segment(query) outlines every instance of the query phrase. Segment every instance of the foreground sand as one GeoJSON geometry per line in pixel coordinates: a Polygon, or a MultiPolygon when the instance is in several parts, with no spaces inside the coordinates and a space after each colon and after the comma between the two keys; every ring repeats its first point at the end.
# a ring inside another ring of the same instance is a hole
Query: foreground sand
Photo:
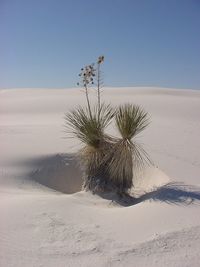
{"type": "MultiPolygon", "coordinates": [[[[151,114],[151,125],[137,141],[142,142],[154,162],[155,166],[145,170],[135,182],[136,186],[135,193],[138,198],[138,203],[127,207],[85,192],[81,192],[81,171],[77,163],[75,154],[81,145],[75,140],[65,138],[63,113],[79,104],[85,104],[84,94],[79,89],[18,89],[0,90],[0,198],[0,266],[4,267],[39,266],[51,267],[78,266],[149,266],[157,267],[166,266],[199,266],[200,258],[200,146],[199,138],[200,134],[200,91],[188,90],[179,90],[159,88],[105,88],[103,98],[114,106],[125,102],[141,104],[151,114]]],[[[114,128],[110,127],[109,132],[114,133],[114,128]]]]}

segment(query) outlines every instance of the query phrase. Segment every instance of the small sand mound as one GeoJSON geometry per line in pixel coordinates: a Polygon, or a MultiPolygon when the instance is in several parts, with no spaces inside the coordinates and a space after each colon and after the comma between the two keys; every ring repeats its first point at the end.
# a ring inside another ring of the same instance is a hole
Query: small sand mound
{"type": "Polygon", "coordinates": [[[158,167],[152,166],[151,167],[147,167],[142,170],[141,171],[137,176],[138,177],[134,178],[134,186],[133,190],[135,195],[143,195],[144,193],[153,191],[158,188],[162,187],[162,186],[167,184],[172,181],[171,180],[169,176],[160,169],[158,167]]]}
{"type": "Polygon", "coordinates": [[[58,155],[49,156],[42,159],[38,161],[37,168],[31,175],[31,178],[35,181],[45,186],[60,192],[70,194],[75,193],[80,191],[82,186],[82,173],[77,159],[75,155],[71,154],[56,154],[58,155]]]}

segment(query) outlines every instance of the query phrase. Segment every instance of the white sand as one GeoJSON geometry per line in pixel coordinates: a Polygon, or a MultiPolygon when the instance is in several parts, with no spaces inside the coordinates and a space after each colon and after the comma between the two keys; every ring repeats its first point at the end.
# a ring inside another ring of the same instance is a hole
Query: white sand
{"type": "MultiPolygon", "coordinates": [[[[84,94],[78,89],[18,89],[0,90],[0,213],[0,266],[5,267],[25,267],[104,266],[146,266],[151,267],[174,266],[187,267],[185,266],[199,267],[200,259],[200,146],[199,138],[200,134],[200,91],[190,90],[180,90],[160,88],[105,88],[103,96],[104,100],[114,105],[126,102],[141,104],[151,114],[151,124],[138,140],[143,144],[153,160],[156,166],[146,170],[136,181],[135,195],[141,196],[139,204],[127,207],[122,207],[110,201],[89,193],[79,192],[81,187],[81,171],[73,154],[81,147],[75,139],[65,139],[63,116],[65,112],[79,104],[85,104],[84,94]]],[[[113,133],[116,131],[112,128],[108,129],[113,133]]]]}

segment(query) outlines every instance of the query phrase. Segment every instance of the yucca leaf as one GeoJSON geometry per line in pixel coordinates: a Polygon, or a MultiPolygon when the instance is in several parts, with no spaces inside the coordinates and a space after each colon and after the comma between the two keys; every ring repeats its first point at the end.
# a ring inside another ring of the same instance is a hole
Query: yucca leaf
{"type": "Polygon", "coordinates": [[[119,131],[123,139],[127,139],[130,140],[142,131],[147,127],[149,123],[148,114],[140,107],[136,105],[130,104],[125,104],[127,105],[120,106],[117,111],[115,118],[116,124],[119,131]]]}
{"type": "Polygon", "coordinates": [[[99,146],[100,141],[105,138],[104,131],[106,127],[110,122],[114,115],[114,110],[108,105],[102,104],[99,110],[98,106],[93,107],[92,111],[92,115],[91,115],[89,110],[86,108],[79,107],[76,109],[69,112],[65,115],[66,125],[69,134],[70,133],[71,133],[81,141],[85,144],[96,147],[99,146]]]}

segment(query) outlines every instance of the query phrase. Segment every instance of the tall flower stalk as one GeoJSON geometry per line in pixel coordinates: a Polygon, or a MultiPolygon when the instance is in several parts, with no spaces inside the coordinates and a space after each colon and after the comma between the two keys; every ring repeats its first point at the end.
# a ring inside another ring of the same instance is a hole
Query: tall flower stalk
{"type": "MultiPolygon", "coordinates": [[[[94,83],[93,80],[94,80],[95,72],[94,64],[90,64],[92,65],[85,66],[85,67],[81,69],[81,71],[79,75],[81,79],[81,84],[83,87],[85,92],[87,104],[88,109],[90,117],[91,119],[92,117],[92,115],[90,102],[89,97],[88,86],[89,86],[94,83]]],[[[77,85],[80,85],[80,83],[77,83],[77,85]]]]}
{"type": "Polygon", "coordinates": [[[97,89],[98,105],[98,110],[100,110],[101,102],[101,94],[100,90],[102,85],[101,76],[101,72],[100,67],[101,65],[104,61],[104,56],[99,56],[97,63],[96,78],[97,76],[97,89]]]}

